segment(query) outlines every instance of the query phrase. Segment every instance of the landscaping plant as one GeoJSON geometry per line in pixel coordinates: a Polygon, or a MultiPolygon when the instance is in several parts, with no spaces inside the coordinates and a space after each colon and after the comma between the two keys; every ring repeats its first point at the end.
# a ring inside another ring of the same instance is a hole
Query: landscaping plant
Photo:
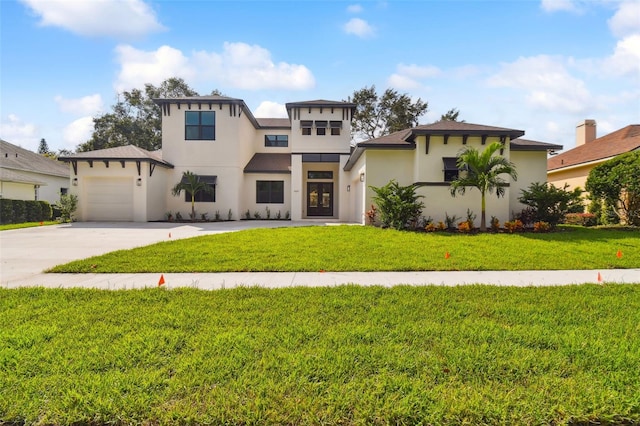
{"type": "Polygon", "coordinates": [[[565,217],[569,213],[581,213],[584,208],[582,204],[582,195],[584,191],[580,188],[576,188],[571,191],[567,190],[568,184],[561,188],[556,187],[552,184],[535,182],[526,189],[521,190],[521,195],[518,199],[521,203],[530,207],[533,211],[533,222],[547,222],[552,228],[563,222],[565,217]]]}
{"type": "MultiPolygon", "coordinates": [[[[416,194],[416,185],[403,186],[399,185],[397,181],[392,180],[383,187],[370,187],[376,194],[373,199],[377,206],[377,211],[380,217],[380,221],[384,227],[389,227],[397,230],[414,229],[417,223],[424,205],[419,199],[423,197],[416,194]]],[[[376,210],[374,210],[374,218],[376,210]]]]}

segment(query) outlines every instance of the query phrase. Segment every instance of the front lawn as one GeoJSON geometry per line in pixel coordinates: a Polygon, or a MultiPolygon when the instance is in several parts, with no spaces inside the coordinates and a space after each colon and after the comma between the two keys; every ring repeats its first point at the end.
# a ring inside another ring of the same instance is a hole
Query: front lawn
{"type": "Polygon", "coordinates": [[[0,231],[12,230],[17,229],[28,228],[32,227],[45,226],[60,224],[60,221],[45,221],[43,222],[29,222],[13,224],[4,224],[0,225],[0,231]]]}
{"type": "Polygon", "coordinates": [[[119,251],[55,267],[49,272],[94,273],[144,273],[278,271],[380,271],[469,270],[546,270],[636,268],[640,267],[640,231],[571,227],[561,227],[559,231],[551,233],[495,234],[466,235],[445,233],[418,233],[359,226],[310,226],[272,229],[254,229],[231,233],[211,235],[183,240],[172,240],[136,249],[119,251]]]}
{"type": "Polygon", "coordinates": [[[267,289],[245,288],[212,292],[191,289],[108,291],[80,289],[0,289],[0,423],[63,425],[70,424],[447,424],[638,424],[640,413],[640,285],[585,285],[581,286],[516,288],[483,286],[447,287],[356,287],[267,289]]]}

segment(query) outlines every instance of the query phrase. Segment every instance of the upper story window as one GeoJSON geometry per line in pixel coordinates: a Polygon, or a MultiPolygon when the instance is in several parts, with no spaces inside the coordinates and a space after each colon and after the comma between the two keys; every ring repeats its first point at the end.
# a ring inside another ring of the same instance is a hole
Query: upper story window
{"type": "Polygon", "coordinates": [[[288,147],[288,136],[286,135],[265,135],[265,147],[288,147]]]}
{"type": "Polygon", "coordinates": [[[459,172],[465,169],[459,169],[457,165],[457,157],[443,157],[444,169],[444,182],[451,182],[459,178],[459,172]]]}
{"type": "Polygon", "coordinates": [[[302,131],[302,135],[311,135],[311,131],[313,122],[310,120],[301,120],[300,124],[302,131]]]}
{"type": "Polygon", "coordinates": [[[215,140],[215,111],[185,111],[185,139],[190,140],[215,140]]]}
{"type": "Polygon", "coordinates": [[[315,121],[316,130],[316,134],[319,135],[326,135],[326,131],[328,126],[328,122],[326,121],[315,121]]]}
{"type": "Polygon", "coordinates": [[[341,134],[342,125],[342,121],[330,121],[330,123],[331,135],[336,136],[341,134]]]}

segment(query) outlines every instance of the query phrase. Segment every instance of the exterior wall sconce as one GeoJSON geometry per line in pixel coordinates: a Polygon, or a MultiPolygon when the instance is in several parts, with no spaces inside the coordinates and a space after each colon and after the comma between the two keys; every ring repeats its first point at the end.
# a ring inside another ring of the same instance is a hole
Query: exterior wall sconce
{"type": "Polygon", "coordinates": [[[360,177],[360,182],[364,182],[365,180],[365,173],[363,172],[364,173],[360,173],[359,179],[360,177]]]}
{"type": "Polygon", "coordinates": [[[351,186],[349,185],[347,185],[347,192],[350,192],[351,186]]]}
{"type": "Polygon", "coordinates": [[[142,186],[142,180],[139,176],[139,178],[137,178],[136,185],[138,186],[142,186]]]}
{"type": "Polygon", "coordinates": [[[74,186],[78,186],[78,179],[76,176],[74,179],[73,177],[72,184],[74,186]]]}

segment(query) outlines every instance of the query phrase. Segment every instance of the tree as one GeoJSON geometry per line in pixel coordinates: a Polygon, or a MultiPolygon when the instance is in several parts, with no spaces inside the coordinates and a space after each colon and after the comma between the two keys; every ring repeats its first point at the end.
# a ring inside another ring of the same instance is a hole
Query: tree
{"type": "Polygon", "coordinates": [[[416,224],[419,217],[424,206],[419,200],[420,196],[415,193],[416,189],[416,185],[400,186],[397,181],[391,180],[388,184],[382,187],[369,187],[377,194],[373,199],[377,205],[382,225],[399,230],[403,230],[416,224]]]}
{"type": "Polygon", "coordinates": [[[40,142],[38,150],[38,154],[44,155],[46,156],[50,154],[51,153],[49,149],[48,145],[45,139],[43,137],[40,142]]]}
{"type": "Polygon", "coordinates": [[[553,227],[562,222],[568,213],[579,213],[583,211],[582,198],[583,190],[579,187],[571,191],[567,191],[568,183],[562,188],[558,188],[552,184],[535,182],[530,185],[528,189],[521,190],[521,195],[518,199],[521,203],[530,207],[533,209],[533,221],[543,221],[548,223],[553,227]]]}
{"type": "Polygon", "coordinates": [[[458,109],[454,108],[452,108],[446,113],[442,115],[441,116],[440,121],[451,121],[458,122],[456,121],[464,122],[464,120],[458,120],[459,113],[460,113],[458,109]]]}
{"type": "Polygon", "coordinates": [[[73,221],[73,216],[77,208],[78,202],[78,197],[73,194],[61,194],[59,202],[57,206],[60,212],[62,222],[69,222],[73,221]]]}
{"type": "Polygon", "coordinates": [[[212,193],[213,189],[209,184],[200,180],[199,176],[189,171],[185,171],[181,180],[172,189],[172,195],[179,196],[182,190],[189,194],[191,199],[191,220],[195,222],[195,198],[197,194],[201,192],[212,193]]]}
{"type": "Polygon", "coordinates": [[[161,148],[161,110],[153,101],[154,98],[173,98],[187,96],[198,96],[197,92],[192,89],[180,78],[168,78],[157,87],[151,84],[145,84],[144,90],[136,89],[126,91],[119,95],[118,102],[113,106],[111,112],[94,118],[94,131],[90,140],[78,146],[79,152],[122,146],[131,144],[149,150],[156,150],[161,148]]]}
{"type": "Polygon", "coordinates": [[[505,195],[505,181],[499,176],[506,173],[514,180],[518,179],[514,164],[509,161],[505,158],[499,155],[493,155],[498,151],[504,147],[500,142],[493,142],[481,153],[475,148],[469,146],[462,150],[457,159],[457,166],[459,170],[463,170],[458,178],[451,183],[451,195],[455,197],[456,193],[464,195],[467,187],[476,188],[481,192],[481,214],[480,231],[486,231],[486,194],[495,191],[498,198],[505,195]]]}
{"type": "Polygon", "coordinates": [[[356,103],[356,109],[353,116],[352,131],[352,140],[371,139],[416,126],[420,117],[428,111],[428,103],[424,102],[419,98],[413,103],[407,94],[399,94],[396,90],[388,89],[380,96],[376,93],[375,85],[355,91],[352,96],[346,101],[356,103]]]}
{"type": "Polygon", "coordinates": [[[635,151],[617,156],[595,167],[590,171],[586,183],[586,189],[589,193],[592,201],[599,201],[605,205],[611,206],[622,222],[629,225],[640,226],[640,151],[635,151]]]}

